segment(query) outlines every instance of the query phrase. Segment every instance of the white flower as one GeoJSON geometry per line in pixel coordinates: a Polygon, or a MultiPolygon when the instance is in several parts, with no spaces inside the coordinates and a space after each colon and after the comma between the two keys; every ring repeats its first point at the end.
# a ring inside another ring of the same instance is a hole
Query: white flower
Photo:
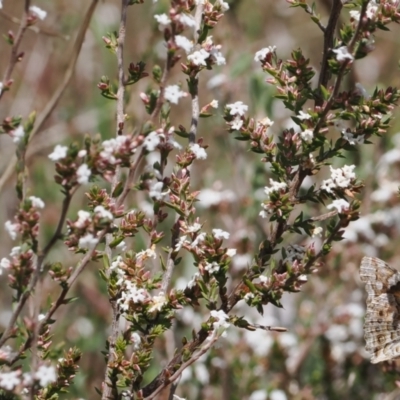
{"type": "Polygon", "coordinates": [[[213,229],[212,231],[213,235],[217,240],[222,239],[229,239],[230,235],[229,233],[220,229],[213,229]]]}
{"type": "Polygon", "coordinates": [[[19,224],[14,224],[10,221],[6,221],[5,224],[5,228],[7,231],[9,235],[12,240],[15,240],[19,231],[19,224]]]}
{"type": "Polygon", "coordinates": [[[232,257],[236,255],[237,251],[236,249],[232,248],[231,248],[227,250],[226,255],[230,257],[232,257]]]}
{"type": "Polygon", "coordinates": [[[15,370],[17,371],[4,372],[0,373],[0,387],[7,390],[13,390],[15,386],[18,386],[21,382],[20,376],[21,372],[20,370],[15,370]]]}
{"type": "Polygon", "coordinates": [[[249,397],[249,399],[247,400],[267,400],[267,394],[265,390],[255,390],[257,391],[253,391],[249,397]]]}
{"type": "Polygon", "coordinates": [[[39,209],[43,209],[45,207],[45,203],[39,198],[34,196],[30,196],[29,199],[31,201],[32,207],[39,209]]]}
{"type": "Polygon", "coordinates": [[[241,101],[234,102],[236,103],[226,105],[226,107],[229,111],[230,109],[230,115],[237,115],[244,116],[245,112],[247,112],[248,108],[248,106],[241,101]]]}
{"type": "Polygon", "coordinates": [[[13,138],[13,142],[15,143],[19,143],[21,139],[25,136],[25,132],[23,127],[24,126],[20,125],[11,133],[11,135],[13,138]]]}
{"type": "Polygon", "coordinates": [[[154,249],[152,248],[148,248],[150,249],[143,250],[136,254],[136,259],[139,263],[139,261],[143,261],[149,259],[149,258],[156,259],[157,255],[154,249]]]}
{"type": "Polygon", "coordinates": [[[185,235],[181,237],[180,237],[176,245],[175,246],[174,251],[176,252],[180,251],[183,245],[185,244],[189,244],[190,243],[186,240],[187,236],[185,235]]]}
{"type": "Polygon", "coordinates": [[[188,227],[187,232],[190,233],[194,233],[199,231],[202,227],[202,225],[198,223],[194,223],[194,224],[188,227]]]}
{"type": "Polygon", "coordinates": [[[202,234],[201,232],[191,244],[191,248],[193,248],[197,247],[200,243],[204,242],[206,235],[207,234],[203,232],[202,234]]]}
{"type": "Polygon", "coordinates": [[[210,55],[206,50],[202,49],[200,51],[196,51],[188,56],[187,59],[193,63],[193,64],[198,66],[202,65],[205,66],[207,65],[206,60],[210,55]]]}
{"type": "Polygon", "coordinates": [[[335,169],[330,166],[331,174],[331,178],[322,182],[321,186],[321,190],[324,190],[331,194],[333,188],[343,188],[341,189],[347,188],[356,177],[355,173],[352,171],[355,169],[355,165],[348,166],[346,165],[341,168],[335,169]]]}
{"type": "Polygon", "coordinates": [[[271,187],[266,187],[265,186],[264,191],[267,196],[267,199],[269,199],[272,192],[278,192],[287,188],[287,184],[285,182],[281,182],[275,181],[273,179],[269,179],[271,187]]]}
{"type": "Polygon", "coordinates": [[[79,210],[78,213],[78,220],[74,223],[75,227],[79,228],[83,228],[87,223],[88,222],[90,222],[91,218],[91,214],[88,212],[83,210],[79,210]]]}
{"type": "Polygon", "coordinates": [[[146,149],[148,152],[154,151],[159,144],[161,140],[161,138],[159,134],[155,131],[153,131],[146,136],[144,140],[143,145],[146,149]]]}
{"type": "Polygon", "coordinates": [[[175,42],[177,46],[181,48],[188,54],[192,50],[193,46],[193,45],[192,41],[191,41],[184,36],[180,35],[176,35],[175,38],[175,42]]]}
{"type": "Polygon", "coordinates": [[[179,99],[182,97],[186,97],[187,93],[183,91],[181,91],[179,86],[177,85],[170,85],[165,88],[164,97],[169,102],[174,104],[178,104],[179,99]]]}
{"type": "Polygon", "coordinates": [[[265,59],[268,54],[274,52],[276,48],[276,46],[269,46],[267,47],[262,49],[256,52],[254,59],[257,62],[261,62],[265,59]]]}
{"type": "Polygon", "coordinates": [[[200,160],[204,160],[207,158],[207,154],[204,148],[200,147],[200,145],[196,143],[197,144],[194,144],[190,145],[190,149],[191,151],[194,155],[196,159],[200,160]]]}
{"type": "Polygon", "coordinates": [[[312,237],[316,237],[321,236],[323,230],[322,227],[315,227],[312,232],[312,237]]]}
{"type": "Polygon", "coordinates": [[[305,113],[301,110],[297,116],[296,117],[301,120],[304,120],[311,119],[311,115],[307,113],[305,113]]]}
{"type": "Polygon", "coordinates": [[[152,305],[149,309],[148,311],[151,313],[155,312],[156,311],[161,311],[161,310],[165,304],[167,304],[166,298],[164,292],[161,291],[160,293],[152,298],[152,305]]]}
{"type": "Polygon", "coordinates": [[[355,10],[351,10],[349,13],[351,18],[358,21],[360,17],[360,11],[355,10]]]}
{"type": "Polygon", "coordinates": [[[178,15],[177,19],[184,25],[188,27],[193,27],[197,24],[196,23],[192,15],[183,13],[182,13],[178,15]]]}
{"type": "Polygon", "coordinates": [[[365,140],[365,134],[355,136],[353,133],[343,130],[342,133],[344,139],[348,141],[350,145],[363,144],[365,140]]]}
{"type": "Polygon", "coordinates": [[[234,120],[229,123],[231,129],[236,130],[240,130],[243,125],[243,120],[237,115],[234,120]]]}
{"type": "Polygon", "coordinates": [[[269,394],[269,400],[287,400],[287,397],[284,391],[279,389],[273,389],[269,394]]]}
{"type": "Polygon", "coordinates": [[[38,320],[39,322],[45,319],[46,317],[46,315],[44,314],[39,314],[38,316],[38,320]]]}
{"type": "Polygon", "coordinates": [[[12,257],[19,256],[21,253],[21,246],[17,246],[13,247],[10,253],[11,258],[12,257]]]}
{"type": "Polygon", "coordinates": [[[47,16],[47,12],[36,6],[32,6],[29,8],[31,12],[35,14],[39,19],[44,20],[46,17],[47,16]]]}
{"type": "Polygon", "coordinates": [[[213,262],[211,263],[206,263],[205,268],[205,270],[212,274],[219,271],[220,267],[218,263],[217,262],[213,262]]]}
{"type": "Polygon", "coordinates": [[[45,387],[51,383],[55,382],[57,379],[56,371],[54,367],[53,366],[49,366],[41,365],[38,369],[35,374],[35,379],[38,379],[39,381],[40,386],[45,387]]]}
{"type": "Polygon", "coordinates": [[[113,221],[114,217],[112,213],[108,210],[106,210],[103,206],[99,205],[94,208],[94,213],[98,214],[101,217],[99,218],[103,218],[113,221]]]}
{"type": "Polygon", "coordinates": [[[214,100],[216,99],[213,100],[209,103],[211,107],[216,109],[217,107],[218,109],[218,100],[214,100]]]}
{"type": "Polygon", "coordinates": [[[301,138],[307,143],[311,143],[313,139],[314,135],[313,136],[313,131],[310,129],[306,129],[300,133],[301,138]]]}
{"type": "Polygon", "coordinates": [[[263,126],[268,128],[269,127],[273,126],[274,122],[274,121],[271,120],[267,117],[263,118],[262,120],[258,121],[258,125],[259,124],[263,126]]]}
{"type": "Polygon", "coordinates": [[[250,292],[249,293],[245,293],[247,294],[242,298],[246,301],[253,299],[255,296],[253,293],[250,292]]]}
{"type": "Polygon", "coordinates": [[[222,310],[216,311],[218,310],[211,310],[210,314],[212,318],[216,319],[215,323],[214,321],[213,323],[213,327],[215,330],[219,330],[220,328],[227,329],[230,325],[231,324],[227,321],[229,320],[229,316],[222,310]]]}
{"type": "MultiPolygon", "coordinates": [[[[4,86],[2,82],[0,82],[0,93],[1,95],[4,86]]],[[[0,10],[2,8],[1,1],[1,0],[0,1],[0,10]]]]}
{"type": "Polygon", "coordinates": [[[214,61],[217,65],[224,65],[226,64],[226,60],[222,53],[219,51],[219,47],[221,46],[216,46],[211,49],[211,56],[214,61]]]}
{"type": "Polygon", "coordinates": [[[85,184],[89,182],[89,178],[91,175],[91,171],[88,166],[87,164],[83,164],[78,168],[77,173],[77,182],[81,184],[85,184]]]}
{"type": "Polygon", "coordinates": [[[222,12],[224,12],[228,10],[229,10],[229,4],[226,2],[222,0],[216,0],[216,3],[215,1],[214,7],[219,6],[220,6],[222,12]]]}
{"type": "Polygon", "coordinates": [[[162,14],[154,15],[154,17],[159,24],[160,29],[161,28],[165,26],[170,24],[171,22],[170,18],[164,13],[162,14]]]}
{"type": "Polygon", "coordinates": [[[200,277],[200,275],[197,271],[197,273],[195,273],[192,279],[188,282],[187,286],[190,290],[191,289],[195,286],[197,281],[200,277]]]}
{"type": "Polygon", "coordinates": [[[49,154],[48,158],[54,161],[57,161],[67,156],[68,147],[66,146],[56,145],[56,146],[51,154],[49,154]]]}
{"type": "Polygon", "coordinates": [[[147,299],[149,295],[145,289],[141,288],[137,288],[137,286],[130,281],[126,281],[125,285],[125,289],[121,293],[121,298],[117,299],[117,303],[122,310],[126,312],[129,308],[130,301],[137,304],[142,303],[147,299]]]}
{"type": "Polygon", "coordinates": [[[3,271],[9,269],[12,265],[10,261],[6,258],[2,258],[0,261],[0,275],[2,275],[3,271]]]}
{"type": "Polygon", "coordinates": [[[90,233],[87,234],[81,238],[80,237],[78,245],[81,249],[82,248],[94,249],[96,245],[97,245],[99,240],[94,236],[90,233]]]}
{"type": "Polygon", "coordinates": [[[339,214],[340,213],[349,209],[350,205],[346,200],[342,199],[337,199],[332,202],[332,204],[328,205],[327,208],[330,209],[336,208],[339,214]]]}
{"type": "Polygon", "coordinates": [[[155,199],[156,200],[160,200],[164,198],[169,192],[169,190],[165,191],[167,192],[162,192],[162,191],[164,184],[163,182],[154,182],[149,188],[149,195],[150,197],[155,199]]]}
{"type": "Polygon", "coordinates": [[[134,331],[131,335],[131,341],[133,346],[133,350],[137,351],[140,347],[141,343],[141,338],[139,334],[135,332],[134,331]]]}
{"type": "Polygon", "coordinates": [[[78,152],[78,157],[81,158],[85,157],[87,154],[87,150],[83,149],[78,152]]]}
{"type": "Polygon", "coordinates": [[[336,52],[336,57],[337,61],[342,62],[340,61],[345,61],[346,59],[350,60],[354,60],[354,58],[349,52],[347,46],[343,46],[336,49],[332,50],[335,54],[336,52]]]}
{"type": "Polygon", "coordinates": [[[2,0],[0,0],[0,9],[4,8],[3,7],[2,0]]]}

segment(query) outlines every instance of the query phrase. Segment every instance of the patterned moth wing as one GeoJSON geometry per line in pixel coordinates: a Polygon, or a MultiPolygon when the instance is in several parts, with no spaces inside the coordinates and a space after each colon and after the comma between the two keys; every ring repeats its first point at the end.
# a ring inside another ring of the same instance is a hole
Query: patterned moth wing
{"type": "Polygon", "coordinates": [[[366,285],[366,290],[368,294],[367,303],[367,308],[364,329],[366,344],[366,350],[372,354],[371,359],[372,364],[395,358],[400,357],[400,273],[378,258],[364,257],[361,262],[360,275],[361,279],[366,285]]]}

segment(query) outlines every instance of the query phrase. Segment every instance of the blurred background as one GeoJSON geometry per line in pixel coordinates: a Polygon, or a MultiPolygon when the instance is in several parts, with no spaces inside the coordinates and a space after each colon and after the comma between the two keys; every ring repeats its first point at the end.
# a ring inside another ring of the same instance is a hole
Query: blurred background
{"type": "MultiPolygon", "coordinates": [[[[399,244],[400,204],[397,193],[400,182],[400,120],[396,117],[389,132],[381,138],[373,138],[373,144],[357,146],[356,151],[346,154],[345,164],[355,164],[358,178],[364,180],[365,188],[361,195],[361,218],[349,226],[343,241],[335,244],[323,267],[304,285],[301,293],[283,296],[283,310],[268,304],[262,317],[242,302],[233,310],[255,324],[285,326],[287,333],[249,332],[230,327],[227,337],[182,376],[177,394],[188,399],[276,400],[293,399],[400,399],[396,381],[400,367],[397,363],[372,365],[364,349],[363,326],[366,293],[359,279],[359,264],[363,255],[377,256],[394,266],[400,264],[399,244]]],[[[318,73],[322,52],[323,34],[302,9],[289,7],[285,0],[229,0],[230,9],[212,32],[214,43],[220,44],[228,64],[200,73],[200,107],[215,99],[221,104],[216,116],[199,121],[199,134],[209,146],[207,161],[197,161],[192,172],[194,188],[201,190],[198,213],[205,222],[204,229],[221,228],[232,233],[227,245],[238,249],[230,270],[232,288],[250,262],[269,226],[258,217],[264,189],[271,176],[259,156],[247,151],[246,145],[229,136],[222,118],[222,106],[239,100],[249,105],[249,114],[259,119],[267,116],[275,122],[271,130],[276,135],[293,124],[289,113],[280,101],[273,99],[274,88],[265,83],[266,76],[254,59],[254,53],[264,47],[276,45],[278,57],[286,60],[292,50],[300,47],[318,73]]],[[[84,41],[74,75],[55,110],[30,145],[28,156],[30,194],[42,198],[47,205],[42,213],[41,237],[43,245],[49,239],[59,218],[62,196],[53,180],[54,168],[48,157],[56,144],[82,143],[83,136],[100,134],[103,140],[115,136],[115,103],[102,97],[96,85],[104,74],[115,82],[117,70],[115,56],[105,48],[102,38],[109,32],[118,30],[120,1],[109,0],[99,2],[84,41]]],[[[90,1],[64,0],[52,1],[38,0],[35,4],[48,12],[47,18],[26,32],[20,48],[25,54],[13,73],[14,84],[0,101],[0,118],[16,115],[26,116],[35,109],[40,114],[60,84],[68,65],[73,41],[90,1]]],[[[77,345],[83,352],[80,368],[68,398],[98,399],[93,387],[100,387],[105,365],[101,352],[105,347],[111,312],[105,288],[97,273],[101,263],[90,265],[75,286],[72,295],[79,297],[78,301],[59,310],[54,328],[54,340],[62,350],[77,345]]],[[[153,16],[168,11],[169,1],[160,0],[155,4],[150,1],[129,8],[125,52],[125,63],[145,61],[149,72],[157,64],[163,66],[165,51],[162,35],[153,16]]],[[[398,64],[400,49],[400,29],[393,24],[388,32],[378,31],[375,37],[375,51],[355,63],[353,71],[343,84],[349,88],[360,82],[369,94],[376,88],[400,85],[398,64]]],[[[148,382],[155,377],[182,340],[206,318],[201,306],[195,309],[188,307],[179,312],[175,329],[157,342],[153,364],[146,377],[148,382]]],[[[148,118],[139,93],[157,87],[150,77],[128,88],[126,112],[129,116],[127,133],[138,129],[148,118]]],[[[19,26],[14,21],[22,16],[23,2],[4,1],[0,14],[0,33],[17,32],[19,26]]],[[[14,175],[0,193],[0,226],[13,217],[16,203],[14,175]]],[[[4,273],[0,278],[0,330],[6,325],[11,314],[11,293],[4,273]]],[[[190,98],[172,106],[171,117],[173,124],[190,127],[190,98]]],[[[195,271],[192,258],[186,256],[176,272],[174,286],[183,289],[195,271]]],[[[7,167],[16,148],[11,138],[3,134],[0,138],[0,172],[7,167]]],[[[79,259],[60,242],[47,261],[61,261],[68,267],[79,259]]],[[[51,279],[42,282],[39,291],[44,310],[60,289],[51,279]]],[[[130,195],[129,206],[151,213],[152,204],[142,192],[130,195]]],[[[70,218],[75,218],[77,210],[86,208],[85,188],[81,188],[75,197],[69,213],[70,218]]],[[[8,256],[14,244],[2,227],[0,231],[0,258],[8,256]]],[[[0,45],[0,77],[4,74],[10,56],[10,46],[3,40],[0,45]]],[[[168,84],[187,84],[178,64],[171,73],[168,84]]],[[[331,0],[315,2],[324,24],[327,20],[331,0]]],[[[129,246],[139,252],[147,239],[140,235],[129,246]]],[[[307,244],[307,237],[287,237],[286,243],[307,244]]],[[[309,215],[320,215],[323,209],[317,206],[304,210],[309,215]]],[[[319,181],[330,175],[328,166],[313,181],[319,181]]],[[[173,218],[171,214],[162,227],[168,234],[173,218]]],[[[341,24],[349,21],[348,10],[343,10],[341,24]]],[[[158,272],[160,267],[156,261],[151,269],[158,272]]]]}

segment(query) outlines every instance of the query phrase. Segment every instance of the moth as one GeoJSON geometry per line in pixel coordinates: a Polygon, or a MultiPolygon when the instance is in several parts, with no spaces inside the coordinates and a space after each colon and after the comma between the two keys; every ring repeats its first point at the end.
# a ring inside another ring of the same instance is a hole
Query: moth
{"type": "Polygon", "coordinates": [[[400,357],[400,272],[390,266],[380,259],[371,257],[363,257],[360,269],[360,278],[365,284],[368,295],[364,331],[366,343],[366,350],[372,354],[371,359],[371,363],[376,363],[400,357]]]}

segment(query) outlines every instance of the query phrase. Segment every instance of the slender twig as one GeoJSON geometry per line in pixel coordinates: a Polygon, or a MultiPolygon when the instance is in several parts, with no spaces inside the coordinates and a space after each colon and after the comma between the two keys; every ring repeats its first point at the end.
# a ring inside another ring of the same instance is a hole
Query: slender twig
{"type": "MultiPolygon", "coordinates": [[[[60,38],[66,41],[70,39],[69,35],[65,35],[57,31],[54,31],[45,27],[40,27],[36,25],[28,25],[27,29],[38,34],[42,34],[48,36],[60,38]]],[[[15,24],[21,25],[21,20],[9,14],[3,10],[0,10],[0,16],[1,16],[5,19],[15,24]]]]}
{"type": "MultiPolygon", "coordinates": [[[[99,0],[92,0],[75,40],[71,54],[69,58],[69,64],[62,80],[59,86],[46,106],[38,116],[34,127],[30,135],[30,141],[36,133],[40,131],[44,124],[55,108],[71,80],[82,45],[87,30],[93,14],[99,0]]],[[[8,167],[0,178],[0,192],[13,174],[18,159],[14,155],[8,163],[8,167]]]]}
{"type": "MultiPolygon", "coordinates": [[[[22,41],[25,32],[28,26],[30,0],[25,0],[24,11],[23,15],[21,19],[18,31],[11,49],[10,59],[3,78],[3,84],[7,84],[11,77],[16,64],[19,60],[19,47],[22,41]]],[[[0,100],[5,92],[4,90],[0,92],[0,100]]]]}
{"type": "Polygon", "coordinates": [[[323,25],[322,24],[318,17],[315,13],[313,9],[309,6],[308,5],[306,9],[305,7],[305,12],[309,14],[313,17],[315,17],[315,20],[313,20],[321,30],[321,31],[325,33],[326,29],[327,28],[323,25]]]}

